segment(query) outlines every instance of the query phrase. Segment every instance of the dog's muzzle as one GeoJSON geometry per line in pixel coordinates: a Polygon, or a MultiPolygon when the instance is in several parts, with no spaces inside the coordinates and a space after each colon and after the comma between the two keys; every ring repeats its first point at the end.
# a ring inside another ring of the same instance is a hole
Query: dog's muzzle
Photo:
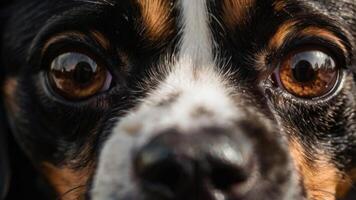
{"type": "Polygon", "coordinates": [[[222,200],[226,199],[233,200],[255,200],[274,199],[278,200],[289,199],[297,200],[302,199],[301,190],[296,174],[288,153],[284,146],[280,144],[281,140],[271,133],[262,125],[255,122],[242,121],[231,127],[207,126],[188,133],[175,129],[167,129],[157,134],[139,145],[132,139],[112,138],[104,148],[98,171],[96,175],[92,192],[93,200],[128,200],[132,199],[143,200],[222,200]],[[127,151],[122,148],[125,144],[134,147],[127,151]]]}
{"type": "Polygon", "coordinates": [[[237,133],[233,130],[211,127],[213,128],[204,128],[195,133],[186,134],[177,132],[176,130],[170,130],[157,136],[137,152],[134,162],[135,172],[139,184],[145,193],[153,199],[159,197],[165,199],[218,199],[222,196],[238,199],[243,197],[252,187],[258,176],[256,162],[256,158],[253,154],[252,141],[242,133],[237,133]]]}

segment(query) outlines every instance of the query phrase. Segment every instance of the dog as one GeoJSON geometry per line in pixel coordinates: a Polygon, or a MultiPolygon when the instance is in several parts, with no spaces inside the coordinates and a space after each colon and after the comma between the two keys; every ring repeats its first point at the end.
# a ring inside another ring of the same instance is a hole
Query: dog
{"type": "Polygon", "coordinates": [[[11,0],[2,2],[0,14],[1,86],[1,111],[0,182],[0,199],[47,199],[134,200],[334,200],[343,198],[351,191],[356,177],[356,2],[352,0],[56,0],[11,0]]]}

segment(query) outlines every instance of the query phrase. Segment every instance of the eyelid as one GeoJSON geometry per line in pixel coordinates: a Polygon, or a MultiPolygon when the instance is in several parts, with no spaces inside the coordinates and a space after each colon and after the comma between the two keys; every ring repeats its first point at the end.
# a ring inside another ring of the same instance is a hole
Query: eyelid
{"type": "Polygon", "coordinates": [[[270,40],[268,44],[268,48],[272,50],[283,48],[287,43],[298,38],[310,38],[308,37],[316,38],[320,38],[321,40],[328,41],[336,46],[341,49],[347,55],[350,49],[347,39],[341,32],[337,33],[326,28],[322,28],[314,26],[310,26],[302,27],[298,21],[286,21],[283,25],[279,27],[274,35],[270,40]]]}
{"type": "Polygon", "coordinates": [[[59,43],[63,41],[68,41],[68,40],[80,42],[86,42],[87,40],[85,35],[79,32],[65,32],[58,34],[52,37],[48,40],[46,42],[43,46],[41,52],[42,56],[53,44],[59,43]]]}
{"type": "MultiPolygon", "coordinates": [[[[129,63],[127,54],[116,49],[102,44],[104,41],[97,41],[100,40],[107,39],[102,33],[97,31],[93,31],[86,33],[75,31],[69,32],[64,32],[60,34],[52,36],[50,39],[44,40],[42,47],[43,51],[39,45],[39,50],[31,54],[37,56],[32,58],[33,62],[31,62],[33,68],[34,74],[43,70],[48,70],[51,61],[57,56],[63,53],[72,52],[76,52],[84,54],[89,56],[106,67],[111,74],[115,80],[121,80],[127,74],[129,63]],[[106,47],[111,48],[106,50],[106,47]]],[[[105,42],[109,42],[109,40],[105,41],[105,42]]]]}
{"type": "Polygon", "coordinates": [[[279,61],[289,54],[299,51],[308,50],[315,50],[323,52],[329,55],[337,61],[338,65],[343,68],[347,68],[348,58],[344,51],[337,45],[331,41],[318,37],[312,36],[314,37],[297,37],[289,40],[284,43],[280,48],[274,51],[268,52],[271,53],[265,56],[271,58],[266,64],[268,71],[273,71],[278,65],[279,61]]]}
{"type": "Polygon", "coordinates": [[[308,35],[314,36],[312,35],[320,37],[326,40],[336,44],[346,55],[348,52],[348,50],[344,41],[339,37],[332,32],[327,30],[316,27],[310,27],[303,29],[299,34],[303,36],[310,36],[308,35]]]}
{"type": "MultiPolygon", "coordinates": [[[[333,44],[331,46],[341,50],[345,60],[347,64],[351,63],[352,59],[352,36],[339,22],[325,16],[316,14],[314,15],[298,15],[283,22],[279,26],[273,34],[267,44],[266,50],[270,52],[275,51],[279,51],[287,46],[291,46],[290,43],[293,43],[300,38],[312,38],[316,40],[321,40],[325,43],[333,44]]],[[[327,49],[330,46],[326,46],[327,49]]]]}
{"type": "Polygon", "coordinates": [[[88,55],[89,56],[104,64],[109,68],[110,68],[109,62],[106,62],[104,51],[102,47],[97,43],[93,41],[94,39],[82,33],[76,32],[66,32],[53,37],[46,42],[42,48],[40,57],[39,61],[39,65],[43,70],[43,66],[48,66],[50,61],[60,54],[68,52],[76,52],[88,55]]]}
{"type": "Polygon", "coordinates": [[[58,43],[62,41],[68,40],[72,40],[77,42],[88,43],[95,43],[99,45],[102,49],[108,50],[112,47],[110,43],[107,39],[101,32],[95,30],[90,32],[88,35],[83,33],[74,31],[70,32],[63,32],[52,37],[47,41],[46,42],[42,48],[42,49],[41,53],[44,54],[49,47],[53,44],[58,43]]]}

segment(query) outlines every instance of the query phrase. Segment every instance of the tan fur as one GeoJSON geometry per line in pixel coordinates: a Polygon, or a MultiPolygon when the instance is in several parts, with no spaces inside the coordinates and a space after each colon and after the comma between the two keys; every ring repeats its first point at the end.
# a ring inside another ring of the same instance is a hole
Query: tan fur
{"type": "Polygon", "coordinates": [[[337,186],[336,193],[336,197],[341,198],[345,197],[346,195],[350,190],[353,184],[353,183],[350,177],[346,176],[345,176],[343,181],[340,182],[337,186]]]}
{"type": "Polygon", "coordinates": [[[337,196],[337,191],[341,185],[341,184],[346,183],[342,174],[331,162],[329,157],[321,152],[314,156],[318,159],[308,159],[307,153],[302,145],[299,141],[294,140],[289,143],[290,150],[298,170],[301,178],[304,183],[308,197],[308,200],[335,200],[335,196],[337,196]]]}
{"type": "Polygon", "coordinates": [[[273,7],[275,11],[276,12],[278,12],[276,13],[283,11],[285,9],[286,5],[286,4],[285,0],[277,0],[273,3],[273,7]]]}
{"type": "Polygon", "coordinates": [[[327,30],[321,28],[315,27],[308,27],[300,32],[299,35],[308,36],[316,36],[320,37],[329,41],[331,41],[335,43],[343,50],[345,54],[347,54],[347,50],[343,43],[341,39],[336,36],[331,32],[327,30]]]}
{"type": "Polygon", "coordinates": [[[142,19],[142,24],[144,32],[148,39],[154,41],[161,40],[171,34],[173,29],[173,26],[171,13],[172,9],[170,5],[170,1],[166,0],[137,0],[137,2],[141,11],[142,19]]]}
{"type": "Polygon", "coordinates": [[[16,91],[18,84],[17,79],[15,78],[9,78],[5,80],[3,88],[4,101],[6,108],[8,108],[9,111],[14,114],[19,112],[20,109],[19,108],[17,102],[16,95],[16,91]]]}
{"type": "Polygon", "coordinates": [[[352,169],[350,173],[348,174],[350,174],[350,178],[354,181],[356,181],[356,168],[355,168],[353,169],[352,169]]]}
{"type": "Polygon", "coordinates": [[[237,26],[240,25],[246,24],[247,21],[248,23],[250,9],[254,6],[255,2],[255,0],[224,0],[223,5],[223,19],[229,29],[232,29],[237,26]]]}
{"type": "Polygon", "coordinates": [[[277,30],[273,37],[271,39],[269,43],[269,48],[272,49],[277,49],[282,46],[283,42],[285,41],[289,34],[295,31],[295,29],[294,27],[297,22],[295,21],[287,21],[281,25],[277,30]]]}
{"type": "Polygon", "coordinates": [[[288,21],[284,23],[283,23],[277,30],[273,37],[271,39],[269,43],[269,48],[272,49],[276,49],[280,48],[289,35],[293,33],[297,36],[314,36],[319,37],[332,42],[339,46],[346,54],[347,50],[343,43],[341,39],[328,30],[316,27],[308,27],[296,33],[294,32],[296,31],[294,26],[296,25],[297,21],[288,21]]]}
{"type": "Polygon", "coordinates": [[[344,179],[345,179],[344,182],[343,182],[338,185],[337,192],[337,197],[341,198],[345,196],[353,186],[356,180],[356,169],[351,169],[347,174],[344,179]]]}
{"type": "Polygon", "coordinates": [[[42,172],[59,196],[58,195],[59,199],[64,200],[83,199],[82,195],[87,188],[86,187],[87,180],[92,170],[87,170],[77,171],[72,169],[68,167],[57,167],[50,163],[46,162],[42,164],[42,172]]]}

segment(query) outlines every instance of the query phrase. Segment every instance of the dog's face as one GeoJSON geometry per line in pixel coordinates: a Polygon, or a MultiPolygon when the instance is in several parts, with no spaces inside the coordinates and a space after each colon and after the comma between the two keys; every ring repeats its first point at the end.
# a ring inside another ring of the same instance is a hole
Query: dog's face
{"type": "Polygon", "coordinates": [[[159,199],[216,200],[308,199],[331,200],[344,194],[351,185],[353,169],[356,163],[356,92],[353,71],[355,67],[356,3],[351,0],[132,0],[34,0],[16,2],[7,9],[6,24],[2,25],[1,58],[3,100],[12,134],[22,149],[53,188],[58,197],[65,199],[86,198],[97,200],[155,200],[159,199]]]}

